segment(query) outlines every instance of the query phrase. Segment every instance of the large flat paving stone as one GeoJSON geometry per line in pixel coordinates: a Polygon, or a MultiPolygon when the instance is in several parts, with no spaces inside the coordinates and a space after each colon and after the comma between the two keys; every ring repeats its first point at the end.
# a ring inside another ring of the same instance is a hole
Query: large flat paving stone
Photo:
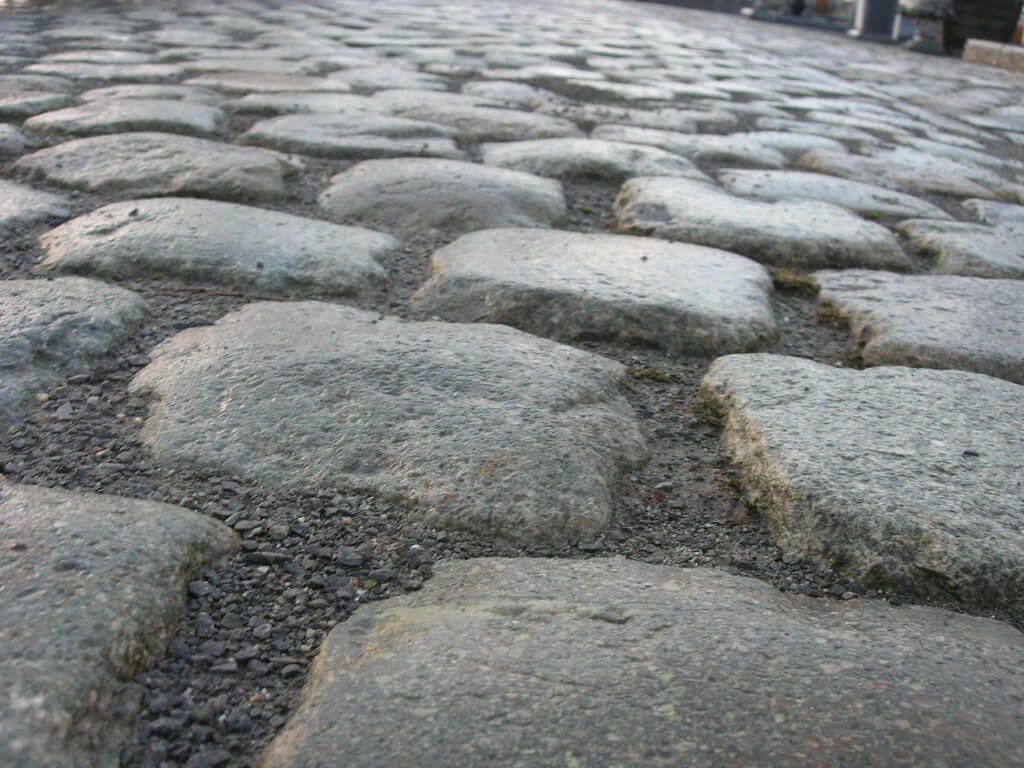
{"type": "Polygon", "coordinates": [[[619,235],[565,233],[533,229],[497,229],[468,234],[432,255],[432,277],[412,299],[414,309],[449,320],[500,323],[559,340],[600,337],[630,343],[653,344],[670,350],[712,355],[753,350],[773,341],[778,333],[770,305],[771,279],[764,267],[741,256],[709,248],[619,235]]]}
{"type": "Polygon", "coordinates": [[[229,106],[234,112],[242,114],[276,115],[321,113],[344,113],[350,116],[354,113],[364,113],[375,112],[374,104],[369,97],[346,93],[273,92],[275,93],[250,93],[231,102],[229,106]]]}
{"type": "Polygon", "coordinates": [[[404,501],[414,516],[433,526],[527,541],[578,542],[594,539],[610,520],[609,486],[617,475],[645,458],[645,445],[631,410],[618,390],[625,370],[617,363],[503,326],[433,322],[409,323],[337,305],[307,302],[251,304],[210,327],[187,330],[155,348],[152,363],[135,377],[130,389],[154,397],[143,437],[161,463],[226,470],[272,486],[362,488],[404,501]]]}
{"type": "Polygon", "coordinates": [[[484,144],[481,148],[482,161],[486,164],[543,176],[560,178],[591,177],[620,181],[633,176],[676,176],[711,181],[708,177],[689,160],[673,153],[654,147],[593,139],[554,138],[523,141],[484,144]]]}
{"type": "Polygon", "coordinates": [[[161,655],[184,610],[186,583],[207,562],[237,548],[237,538],[227,526],[177,506],[135,499],[10,484],[0,478],[0,537],[4,551],[0,570],[0,672],[0,763],[9,766],[51,766],[58,768],[117,765],[120,746],[130,735],[144,690],[131,680],[161,655]]]}
{"type": "Polygon", "coordinates": [[[735,169],[718,173],[718,181],[729,192],[736,195],[771,202],[783,200],[804,200],[828,202],[870,217],[885,217],[950,219],[949,214],[927,201],[882,187],[823,174],[799,171],[735,169]]]}
{"type": "Polygon", "coordinates": [[[219,107],[226,101],[226,97],[212,90],[200,87],[166,84],[127,84],[91,89],[78,95],[80,99],[87,102],[131,99],[180,101],[219,107]]]}
{"type": "Polygon", "coordinates": [[[466,162],[411,158],[365,161],[332,178],[331,186],[319,196],[319,205],[333,219],[362,225],[401,236],[418,234],[427,229],[442,229],[456,235],[479,229],[507,227],[551,227],[561,222],[567,213],[560,183],[521,172],[466,162]]]}
{"type": "Polygon", "coordinates": [[[159,131],[203,136],[213,133],[225,115],[218,107],[178,100],[158,99],[112,99],[91,101],[81,105],[37,115],[25,121],[24,129],[33,134],[65,136],[109,134],[136,131],[159,131]]]}
{"type": "Polygon", "coordinates": [[[16,280],[0,281],[0,400],[0,423],[13,423],[20,415],[20,403],[26,396],[42,392],[69,376],[86,372],[96,358],[114,349],[121,340],[142,321],[146,308],[141,297],[132,292],[96,281],[72,277],[52,280],[16,280]]]}
{"type": "Polygon", "coordinates": [[[255,92],[265,93],[282,91],[297,92],[346,92],[351,89],[345,84],[334,80],[297,74],[277,74],[243,71],[227,71],[223,72],[205,74],[185,80],[183,85],[211,89],[237,95],[255,92]]]}
{"type": "Polygon", "coordinates": [[[182,76],[185,71],[180,65],[147,63],[135,64],[104,64],[80,62],[44,62],[30,65],[21,71],[26,74],[37,74],[55,76],[76,81],[84,80],[111,83],[157,83],[167,80],[174,80],[182,76]]]}
{"type": "Polygon", "coordinates": [[[630,143],[652,145],[696,161],[756,168],[780,168],[786,166],[786,158],[781,152],[744,134],[728,135],[691,135],[678,132],[631,126],[600,125],[591,132],[591,138],[630,143]]]}
{"type": "Polygon", "coordinates": [[[823,271],[813,275],[820,288],[819,300],[825,308],[848,320],[855,340],[862,348],[863,361],[870,365],[900,365],[935,368],[952,368],[982,373],[1024,384],[1024,281],[936,275],[907,275],[859,270],[823,271]]]}
{"type": "Polygon", "coordinates": [[[114,203],[77,218],[45,234],[40,241],[46,253],[43,266],[59,271],[106,277],[149,277],[155,274],[192,281],[213,283],[269,295],[290,296],[347,295],[382,286],[387,275],[376,259],[394,252],[400,244],[391,236],[356,227],[347,227],[279,212],[228,203],[185,198],[157,198],[114,203]]]}
{"type": "Polygon", "coordinates": [[[1024,222],[1017,223],[1006,221],[991,226],[966,222],[912,219],[899,223],[898,228],[913,243],[936,257],[935,272],[943,274],[953,274],[991,278],[1024,279],[1024,222]]]}
{"type": "Polygon", "coordinates": [[[284,194],[284,177],[295,171],[295,164],[284,155],[266,149],[225,145],[221,142],[154,132],[138,132],[76,139],[26,155],[16,162],[14,168],[33,178],[41,178],[56,184],[96,192],[137,196],[156,195],[190,195],[235,200],[268,200],[284,194]]]}
{"type": "Polygon", "coordinates": [[[261,757],[264,768],[329,768],[343,754],[347,765],[629,766],[882,765],[898,760],[921,765],[1004,765],[1024,760],[1019,734],[1021,677],[1007,672],[1024,664],[1020,633],[1005,624],[929,608],[893,607],[879,601],[825,601],[786,595],[761,582],[704,568],[682,569],[621,560],[487,559],[438,563],[434,577],[421,592],[364,606],[329,634],[312,671],[300,708],[261,757]],[[337,713],[360,713],[358,728],[337,713]]]}
{"type": "Polygon", "coordinates": [[[466,155],[455,145],[453,129],[434,123],[379,115],[314,113],[281,116],[258,122],[239,138],[239,143],[260,145],[288,152],[295,152],[323,157],[360,159],[406,157],[429,157],[455,159],[463,159],[466,155]]]}
{"type": "Polygon", "coordinates": [[[646,234],[733,251],[767,264],[803,267],[866,267],[908,270],[911,263],[893,234],[880,225],[866,221],[844,209],[824,202],[804,201],[759,202],[736,197],[710,185],[685,179],[642,177],[628,180],[622,187],[613,205],[619,232],[631,234],[646,234]]]}
{"type": "Polygon", "coordinates": [[[494,107],[476,106],[434,106],[426,104],[416,107],[410,106],[401,110],[401,116],[447,125],[455,129],[459,138],[468,142],[511,141],[563,137],[583,137],[581,130],[569,120],[542,114],[494,107]]]}
{"type": "Polygon", "coordinates": [[[895,367],[848,370],[797,358],[758,354],[727,356],[714,361],[701,386],[700,399],[723,418],[723,450],[738,466],[747,498],[767,516],[782,550],[789,556],[806,556],[869,587],[893,589],[923,597],[955,597],[979,610],[1002,608],[1019,615],[1024,608],[1024,491],[1020,485],[1024,461],[1024,435],[1019,426],[1024,408],[1024,386],[975,373],[895,367]]]}
{"type": "Polygon", "coordinates": [[[9,231],[54,219],[61,220],[68,218],[71,214],[68,201],[61,197],[36,190],[28,186],[0,179],[0,232],[9,231]]]}

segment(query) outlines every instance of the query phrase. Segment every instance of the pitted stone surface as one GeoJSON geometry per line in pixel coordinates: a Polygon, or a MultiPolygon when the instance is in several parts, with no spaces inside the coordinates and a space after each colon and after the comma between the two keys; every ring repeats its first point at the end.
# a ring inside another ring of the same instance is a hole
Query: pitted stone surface
{"type": "Polygon", "coordinates": [[[139,295],[126,290],[83,278],[63,278],[54,280],[0,280],[0,370],[4,384],[0,391],[0,423],[10,424],[18,419],[21,401],[28,395],[43,392],[51,385],[62,382],[67,376],[87,372],[93,360],[113,349],[144,318],[145,306],[139,295]]]}
{"type": "Polygon", "coordinates": [[[68,201],[61,197],[39,191],[27,186],[0,179],[0,233],[52,219],[64,220],[70,216],[68,201]]]}
{"type": "Polygon", "coordinates": [[[168,134],[141,132],[77,139],[24,156],[13,166],[33,178],[42,178],[59,185],[104,193],[115,192],[126,195],[196,195],[238,200],[267,200],[284,193],[283,176],[294,171],[295,165],[285,155],[265,149],[234,147],[217,142],[168,134]]]}
{"type": "Polygon", "coordinates": [[[786,165],[786,158],[781,152],[742,134],[725,136],[711,135],[689,135],[676,132],[628,126],[603,125],[593,129],[591,138],[622,142],[653,145],[699,162],[711,162],[759,168],[780,168],[786,165]]]}
{"type": "Polygon", "coordinates": [[[340,114],[314,113],[282,116],[258,122],[239,138],[239,143],[261,145],[288,152],[295,152],[325,157],[352,158],[434,157],[460,160],[466,156],[456,145],[453,139],[454,131],[444,126],[423,121],[369,114],[340,114]]]}
{"type": "Polygon", "coordinates": [[[156,83],[181,77],[185,72],[181,66],[173,64],[100,64],[77,62],[50,62],[30,65],[21,71],[26,74],[38,74],[62,77],[74,80],[98,81],[108,83],[156,83]]]}
{"type": "Polygon", "coordinates": [[[333,177],[331,186],[319,196],[319,204],[333,220],[356,223],[398,235],[418,233],[430,228],[445,228],[460,234],[475,230],[502,227],[549,227],[559,224],[567,213],[559,182],[515,171],[447,160],[395,159],[365,161],[333,177]]]}
{"type": "Polygon", "coordinates": [[[205,563],[237,548],[237,538],[226,526],[188,509],[149,501],[12,484],[0,479],[0,536],[5,554],[0,562],[0,582],[7,588],[0,592],[0,762],[8,766],[49,766],[67,768],[117,764],[121,743],[128,736],[141,703],[142,689],[132,679],[161,654],[185,609],[185,584],[205,563]]]}
{"type": "Polygon", "coordinates": [[[252,92],[346,92],[351,90],[346,84],[330,79],[294,74],[271,74],[241,71],[230,71],[197,76],[184,81],[184,85],[211,89],[231,94],[241,95],[252,92]]]}
{"type": "Polygon", "coordinates": [[[277,115],[315,113],[344,113],[350,117],[354,114],[374,112],[374,104],[368,97],[345,93],[321,93],[279,92],[277,93],[251,93],[231,102],[230,107],[235,113],[277,115]]]}
{"type": "Polygon", "coordinates": [[[202,136],[212,134],[225,116],[219,108],[201,104],[164,99],[136,99],[93,100],[79,106],[43,113],[25,121],[24,128],[31,133],[57,136],[91,135],[138,131],[158,131],[202,136]]]}
{"type": "Polygon", "coordinates": [[[178,85],[144,84],[140,85],[130,84],[103,87],[89,90],[80,94],[79,98],[85,102],[131,99],[154,100],[160,99],[165,100],[180,101],[217,107],[221,106],[227,98],[212,90],[198,87],[178,85]]]}
{"type": "Polygon", "coordinates": [[[0,123],[0,156],[20,154],[24,148],[24,137],[22,133],[16,126],[0,123]]]}
{"type": "Polygon", "coordinates": [[[1024,206],[979,199],[971,199],[963,201],[962,206],[984,223],[992,225],[1019,225],[1024,226],[1024,206]]]}
{"type": "Polygon", "coordinates": [[[804,267],[868,267],[909,269],[910,262],[893,235],[883,227],[863,220],[846,210],[826,203],[799,201],[768,203],[745,200],[703,183],[684,179],[646,177],[628,180],[619,191],[614,207],[619,232],[631,234],[649,234],[662,238],[710,246],[742,254],[763,263],[804,267]]]}
{"type": "Polygon", "coordinates": [[[44,112],[69,106],[75,101],[68,94],[43,91],[28,91],[15,94],[5,95],[0,91],[0,118],[11,119],[21,119],[44,112]]]}
{"type": "Polygon", "coordinates": [[[486,558],[438,564],[434,579],[420,592],[362,607],[329,635],[317,660],[299,710],[261,758],[265,768],[332,766],[340,753],[352,767],[388,764],[517,766],[522,765],[784,765],[814,749],[814,760],[830,765],[884,764],[895,755],[910,755],[921,764],[1001,763],[1024,760],[1017,734],[1021,676],[1006,673],[1024,665],[1019,632],[996,622],[928,608],[896,608],[879,602],[811,600],[785,594],[754,580],[703,568],[680,569],[613,558],[570,560],[486,558]],[[359,729],[338,716],[338,712],[361,712],[359,729]]]}
{"type": "Polygon", "coordinates": [[[758,349],[775,339],[777,332],[769,301],[772,281],[765,268],[743,257],[709,248],[618,235],[582,234],[523,229],[498,229],[468,234],[432,255],[432,277],[411,300],[415,309],[450,320],[501,323],[554,339],[603,338],[662,347],[677,352],[713,355],[758,349]]]}
{"type": "Polygon", "coordinates": [[[143,437],[161,462],[230,472],[271,485],[302,488],[322,486],[372,490],[405,501],[413,515],[432,525],[527,541],[579,542],[594,539],[608,523],[611,512],[609,486],[618,474],[646,458],[644,440],[619,387],[625,370],[617,363],[502,326],[404,322],[336,305],[307,302],[251,304],[210,327],[187,330],[154,349],[152,363],[135,377],[131,390],[154,396],[143,437]]]}
{"type": "Polygon", "coordinates": [[[924,275],[896,275],[891,273],[851,270],[840,272],[823,271],[812,275],[819,285],[821,303],[848,320],[855,340],[862,348],[863,360],[870,365],[906,365],[918,367],[949,368],[978,372],[1024,384],[1024,281],[924,275]]]}
{"type": "Polygon", "coordinates": [[[412,89],[442,91],[448,91],[448,82],[446,78],[409,69],[378,64],[377,66],[354,67],[333,74],[331,79],[353,88],[370,91],[385,89],[412,89]]]}
{"type": "Polygon", "coordinates": [[[68,222],[40,238],[47,255],[43,265],[59,271],[101,276],[146,277],[156,274],[197,282],[205,281],[264,294],[287,296],[346,295],[381,286],[387,278],[376,258],[390,254],[399,246],[391,236],[359,228],[342,226],[272,211],[228,203],[182,198],[158,198],[114,203],[68,222]]]}
{"type": "Polygon", "coordinates": [[[912,219],[900,223],[899,228],[915,245],[935,255],[937,259],[934,271],[943,274],[953,274],[991,278],[1024,279],[1024,223],[1005,222],[992,226],[967,222],[912,219]]]}
{"type": "Polygon", "coordinates": [[[948,166],[942,171],[932,165],[914,166],[890,162],[878,157],[870,157],[830,151],[812,150],[798,160],[799,166],[808,170],[837,176],[917,194],[942,194],[960,197],[975,197],[991,199],[999,196],[996,190],[960,174],[951,172],[948,166]]]}
{"type": "Polygon", "coordinates": [[[411,106],[401,109],[400,114],[405,117],[423,120],[450,126],[456,130],[459,138],[471,142],[524,140],[563,137],[582,137],[582,133],[575,124],[565,119],[541,114],[494,107],[450,106],[435,107],[428,104],[419,107],[411,106]]]}
{"type": "Polygon", "coordinates": [[[1024,436],[1020,429],[1020,415],[1024,410],[1024,387],[981,374],[895,367],[848,370],[797,358],[758,354],[726,356],[715,361],[703,381],[700,399],[724,419],[724,452],[737,464],[747,499],[768,517],[784,554],[807,557],[850,576],[865,586],[881,586],[927,598],[952,595],[981,610],[998,606],[1019,612],[1024,605],[1024,493],[1020,480],[1024,462],[1024,436]]]}
{"type": "Polygon", "coordinates": [[[846,208],[865,216],[886,217],[950,219],[949,214],[928,202],[915,197],[870,184],[811,172],[765,170],[729,170],[718,173],[718,181],[729,192],[736,195],[771,202],[783,200],[805,200],[826,202],[846,208]]]}
{"type": "Polygon", "coordinates": [[[598,177],[606,179],[619,180],[634,176],[676,176],[709,181],[711,180],[690,161],[678,155],[653,147],[594,139],[555,138],[502,143],[484,144],[481,148],[482,161],[487,164],[547,177],[598,177]]]}

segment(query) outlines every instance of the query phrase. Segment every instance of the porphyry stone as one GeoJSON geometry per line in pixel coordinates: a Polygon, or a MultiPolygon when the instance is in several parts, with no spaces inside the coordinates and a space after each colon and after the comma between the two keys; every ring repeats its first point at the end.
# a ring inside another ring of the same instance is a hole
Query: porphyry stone
{"type": "Polygon", "coordinates": [[[337,305],[306,302],[251,304],[208,327],[187,330],[154,349],[151,362],[131,383],[132,392],[154,396],[142,438],[162,462],[231,472],[270,485],[305,488],[324,486],[369,490],[402,500],[428,525],[528,541],[576,542],[594,539],[611,519],[610,485],[618,474],[646,458],[644,442],[629,406],[618,391],[625,370],[617,363],[503,326],[481,324],[409,323],[337,305]]]}
{"type": "Polygon", "coordinates": [[[142,688],[131,680],[163,651],[185,608],[184,583],[208,561],[231,552],[238,542],[227,526],[180,507],[150,501],[10,484],[0,479],[0,519],[5,538],[0,580],[7,588],[0,592],[0,762],[9,766],[49,766],[67,768],[117,764],[121,744],[129,735],[141,702],[142,688]]]}
{"type": "Polygon", "coordinates": [[[582,133],[574,123],[564,119],[541,114],[493,107],[453,106],[436,107],[425,105],[417,107],[408,107],[399,112],[402,116],[450,126],[456,130],[459,138],[468,142],[508,141],[563,137],[582,137],[582,133]]]}
{"type": "Polygon", "coordinates": [[[862,359],[870,365],[907,365],[916,367],[949,368],[978,372],[1024,384],[1024,281],[929,275],[897,275],[893,273],[852,270],[843,272],[822,271],[812,275],[820,287],[820,301],[827,310],[848,319],[855,340],[862,348],[862,359]]]}
{"type": "Polygon", "coordinates": [[[479,229],[502,227],[549,227],[560,223],[567,213],[560,183],[524,173],[466,162],[424,159],[393,159],[365,161],[332,178],[332,185],[320,195],[319,205],[334,219],[400,235],[417,234],[428,228],[443,229],[457,235],[479,229]]]}
{"type": "Polygon", "coordinates": [[[772,170],[727,170],[718,174],[718,180],[726,190],[735,195],[771,202],[783,200],[805,200],[826,202],[846,208],[866,216],[886,217],[951,219],[945,211],[923,200],[885,188],[852,180],[812,172],[772,170]]]}
{"type": "Polygon", "coordinates": [[[43,265],[60,271],[105,276],[150,277],[156,274],[192,281],[206,281],[272,295],[303,297],[352,294],[383,284],[387,276],[375,258],[385,256],[398,248],[398,242],[388,235],[267,210],[228,203],[184,198],[156,198],[114,203],[66,223],[40,238],[46,255],[43,265]]]}
{"type": "Polygon", "coordinates": [[[433,255],[433,276],[412,299],[414,309],[449,320],[500,323],[559,340],[599,338],[654,345],[675,351],[713,355],[756,349],[774,340],[777,329],[769,302],[771,279],[764,267],[738,255],[703,247],[617,235],[567,233],[532,229],[497,229],[468,234],[433,255]]]}
{"type": "Polygon", "coordinates": [[[934,271],[941,274],[955,274],[991,278],[1024,279],[1024,223],[1005,222],[992,226],[967,222],[911,219],[898,224],[898,228],[912,243],[936,256],[937,260],[934,271]]]}
{"type": "Polygon", "coordinates": [[[225,115],[219,108],[201,104],[164,99],[112,99],[91,101],[81,105],[38,115],[25,121],[24,128],[31,133],[50,135],[92,135],[139,131],[157,131],[198,135],[212,134],[225,115]]]}
{"type": "Polygon", "coordinates": [[[591,138],[630,143],[652,145],[683,156],[691,160],[759,168],[780,168],[786,166],[786,158],[781,152],[742,134],[721,136],[717,135],[693,135],[669,131],[629,126],[603,125],[593,129],[591,138]]]}
{"type": "Polygon", "coordinates": [[[30,187],[0,179],[0,232],[8,231],[52,219],[64,220],[70,216],[68,201],[63,198],[36,190],[30,187]]]}
{"type": "Polygon", "coordinates": [[[616,181],[635,176],[677,176],[711,181],[708,177],[687,159],[659,148],[593,139],[554,138],[502,143],[484,144],[481,149],[482,160],[486,164],[548,177],[595,177],[616,181]]]}
{"type": "Polygon", "coordinates": [[[0,423],[12,423],[20,413],[19,403],[28,395],[40,392],[69,376],[86,372],[94,359],[110,350],[142,320],[146,308],[140,296],[127,290],[83,278],[63,278],[52,280],[16,280],[0,281],[0,370],[4,383],[0,390],[0,423]]]}
{"type": "Polygon", "coordinates": [[[738,466],[747,499],[767,516],[783,553],[808,557],[865,585],[928,597],[956,598],[978,610],[1000,608],[1019,614],[1024,607],[1024,508],[1020,478],[1024,441],[1019,418],[1024,409],[1024,387],[982,374],[882,366],[858,372],[791,357],[757,354],[725,356],[714,361],[702,384],[699,398],[724,419],[723,450],[738,466]]]}
{"type": "Polygon", "coordinates": [[[1024,689],[1019,675],[1005,673],[1024,664],[1020,633],[1005,624],[929,608],[889,606],[882,602],[813,600],[786,594],[755,580],[704,568],[681,569],[620,559],[563,560],[487,558],[437,564],[435,576],[421,592],[362,606],[328,635],[313,669],[300,708],[262,756],[264,768],[330,768],[340,753],[352,768],[397,764],[519,766],[628,765],[632,766],[785,765],[812,749],[815,761],[827,765],[886,764],[896,755],[911,755],[918,764],[999,764],[1024,760],[1017,714],[1024,689]],[[360,712],[360,728],[337,716],[339,712],[360,712]]]}
{"type": "Polygon", "coordinates": [[[239,143],[266,146],[279,150],[333,158],[353,158],[436,157],[461,160],[466,155],[454,144],[452,129],[429,122],[369,114],[343,114],[313,113],[277,117],[258,122],[239,138],[239,143]]]}
{"type": "Polygon", "coordinates": [[[283,176],[295,171],[295,164],[282,154],[265,149],[235,147],[212,141],[169,134],[143,132],[101,136],[72,140],[22,157],[14,167],[34,178],[43,178],[59,185],[103,193],[115,192],[125,195],[192,195],[239,200],[265,200],[280,196],[284,191],[283,176]]]}
{"type": "Polygon", "coordinates": [[[16,126],[0,123],[0,156],[5,155],[16,155],[21,153],[24,148],[24,137],[21,131],[16,126]]]}
{"type": "Polygon", "coordinates": [[[623,185],[613,206],[620,233],[649,234],[662,238],[705,245],[739,253],[764,263],[808,268],[857,266],[906,270],[910,268],[910,261],[893,235],[881,225],[865,221],[846,210],[826,203],[808,201],[758,202],[732,196],[710,185],[685,179],[644,177],[631,179],[623,185]]]}

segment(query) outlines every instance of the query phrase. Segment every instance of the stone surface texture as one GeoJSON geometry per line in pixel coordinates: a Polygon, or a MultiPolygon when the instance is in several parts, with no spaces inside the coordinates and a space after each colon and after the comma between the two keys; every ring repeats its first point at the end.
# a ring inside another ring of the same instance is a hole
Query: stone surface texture
{"type": "Polygon", "coordinates": [[[0,282],[0,374],[3,378],[3,386],[0,390],[0,423],[12,423],[19,417],[21,401],[30,394],[44,393],[49,386],[62,382],[65,377],[86,372],[94,359],[115,348],[124,336],[142,321],[146,310],[143,301],[136,293],[85,278],[62,278],[53,280],[11,280],[0,282]]]}
{"type": "Polygon", "coordinates": [[[898,365],[935,368],[952,368],[983,373],[1024,385],[1024,281],[949,276],[905,275],[858,270],[814,272],[813,277],[819,286],[821,304],[847,320],[865,363],[872,365],[898,365]]]}
{"type": "Polygon", "coordinates": [[[76,139],[23,156],[13,167],[34,179],[44,179],[54,184],[97,192],[135,196],[158,195],[193,195],[235,200],[268,200],[284,194],[284,176],[294,171],[295,166],[285,155],[265,149],[234,147],[202,139],[150,132],[138,132],[76,139]]]}
{"type": "Polygon", "coordinates": [[[64,219],[70,216],[67,199],[40,191],[28,186],[7,181],[0,179],[0,232],[7,231],[52,219],[64,219]]]}
{"type": "Polygon", "coordinates": [[[149,501],[12,484],[0,479],[0,537],[4,551],[0,570],[0,688],[0,762],[8,766],[48,766],[70,768],[117,764],[121,742],[127,735],[141,704],[142,690],[132,679],[163,652],[184,610],[186,583],[209,561],[232,552],[239,543],[228,527],[190,510],[149,501]]]}
{"type": "Polygon", "coordinates": [[[450,320],[501,323],[554,339],[603,338],[691,353],[716,354],[757,349],[776,339],[777,331],[770,305],[771,280],[765,268],[743,257],[709,248],[618,235],[592,235],[525,229],[501,229],[470,233],[432,255],[433,276],[412,299],[414,309],[450,320]]]}
{"type": "Polygon", "coordinates": [[[81,136],[139,131],[154,131],[202,136],[212,134],[224,117],[224,113],[217,107],[178,100],[132,98],[89,101],[82,105],[37,115],[25,121],[24,129],[34,134],[65,136],[81,136]]]}
{"type": "Polygon", "coordinates": [[[547,227],[559,224],[566,215],[565,202],[559,182],[520,172],[457,161],[403,158],[365,161],[333,177],[331,186],[319,196],[319,205],[333,220],[360,224],[399,235],[416,233],[428,228],[442,228],[458,233],[497,227],[547,227]]]}
{"type": "Polygon", "coordinates": [[[1024,387],[980,374],[891,367],[852,371],[797,358],[760,354],[727,356],[714,361],[701,386],[701,400],[724,420],[723,449],[738,467],[747,499],[768,517],[784,554],[807,557],[849,574],[863,584],[883,585],[921,597],[956,594],[976,605],[1020,607],[1024,598],[1024,541],[1022,537],[1024,444],[1019,415],[1024,407],[1024,387]]]}
{"type": "Polygon", "coordinates": [[[57,271],[111,277],[150,277],[160,275],[198,283],[202,281],[277,296],[344,295],[382,286],[387,276],[376,259],[394,252],[400,244],[391,236],[360,228],[344,226],[236,204],[185,198],[154,198],[114,203],[72,220],[43,235],[40,242],[47,255],[42,265],[57,271]]]}
{"type": "Polygon", "coordinates": [[[133,391],[153,397],[143,436],[161,462],[224,470],[280,487],[335,486],[370,489],[406,501],[415,515],[435,526],[499,535],[519,540],[584,541],[595,538],[610,520],[609,485],[619,473],[645,459],[645,445],[630,409],[618,391],[625,370],[617,363],[501,326],[403,322],[335,305],[306,302],[290,304],[259,303],[227,316],[213,326],[183,332],[154,349],[152,363],[134,378],[133,391]]]}
{"type": "Polygon", "coordinates": [[[899,754],[918,764],[998,764],[1024,760],[1024,750],[1015,735],[1022,689],[1020,678],[1006,673],[1024,664],[1019,633],[998,623],[927,608],[894,608],[878,602],[809,600],[782,593],[754,580],[707,569],[679,569],[612,558],[585,560],[483,559],[439,564],[435,578],[421,593],[364,607],[328,636],[307,686],[301,707],[261,758],[264,768],[332,766],[341,753],[349,766],[416,765],[780,765],[798,762],[812,748],[817,762],[832,765],[880,764],[899,754]],[[361,728],[352,728],[338,712],[361,712],[361,728]],[[871,706],[850,706],[868,696],[871,706]]]}
{"type": "Polygon", "coordinates": [[[934,271],[940,273],[995,278],[1024,279],[1024,223],[1003,222],[993,226],[982,225],[969,222],[911,219],[899,223],[899,229],[912,243],[937,257],[934,271]]]}
{"type": "Polygon", "coordinates": [[[846,210],[826,203],[802,201],[764,203],[735,197],[710,185],[684,179],[644,177],[631,179],[623,185],[614,204],[618,231],[630,234],[648,234],[667,239],[705,245],[742,254],[766,264],[803,267],[864,267],[908,269],[911,263],[891,233],[880,225],[865,221],[846,210]]]}

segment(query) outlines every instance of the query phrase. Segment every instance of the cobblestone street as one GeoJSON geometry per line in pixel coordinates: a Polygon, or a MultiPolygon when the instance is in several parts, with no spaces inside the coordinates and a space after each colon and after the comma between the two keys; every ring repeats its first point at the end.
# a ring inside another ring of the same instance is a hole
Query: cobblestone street
{"type": "Polygon", "coordinates": [[[1020,766],[1024,758],[1024,74],[818,31],[629,0],[179,2],[0,4],[0,765],[14,768],[386,766],[1020,766]]]}

